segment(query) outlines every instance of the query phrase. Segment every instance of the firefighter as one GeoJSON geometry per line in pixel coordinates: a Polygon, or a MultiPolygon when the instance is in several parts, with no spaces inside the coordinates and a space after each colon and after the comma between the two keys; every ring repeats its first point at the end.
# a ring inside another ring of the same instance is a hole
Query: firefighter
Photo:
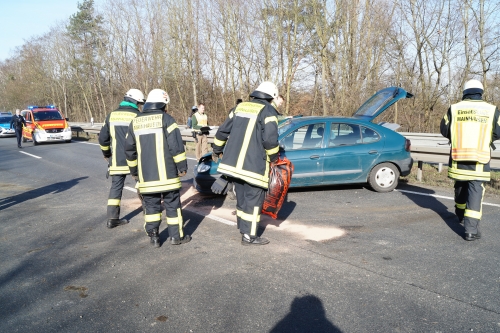
{"type": "Polygon", "coordinates": [[[165,208],[169,236],[172,246],[189,242],[192,238],[184,233],[180,199],[181,177],[187,173],[187,161],[182,138],[178,126],[173,118],[164,111],[169,101],[168,93],[161,89],[154,89],[149,93],[141,114],[132,121],[129,127],[125,145],[125,153],[131,173],[138,181],[138,190],[143,198],[145,213],[145,230],[149,237],[151,244],[155,247],[160,247],[159,227],[161,222],[162,208],[161,203],[162,197],[165,208]]]}
{"type": "Polygon", "coordinates": [[[105,159],[108,163],[109,170],[109,174],[112,178],[112,182],[108,198],[107,211],[107,228],[113,228],[122,225],[127,224],[128,220],[119,218],[121,198],[126,176],[130,173],[125,156],[124,145],[126,136],[130,122],[139,114],[139,105],[144,104],[144,95],[139,89],[130,89],[125,95],[123,100],[117,109],[111,112],[107,117],[99,135],[99,143],[105,159]]]}
{"type": "Polygon", "coordinates": [[[212,159],[216,162],[222,158],[217,171],[234,179],[237,203],[236,207],[237,225],[242,235],[241,245],[264,245],[269,243],[268,239],[256,236],[266,190],[268,186],[270,164],[278,159],[279,146],[278,141],[277,112],[271,103],[273,99],[278,97],[278,89],[274,83],[266,81],[262,83],[250,95],[252,101],[239,103],[218,130],[214,138],[213,153],[212,159]]]}
{"type": "Polygon", "coordinates": [[[448,177],[455,180],[455,212],[460,223],[464,222],[465,232],[465,240],[472,241],[482,238],[479,226],[482,215],[482,202],[485,189],[483,184],[490,180],[490,145],[500,137],[499,111],[497,107],[482,100],[484,88],[479,80],[470,80],[465,83],[461,102],[451,105],[441,122],[440,127],[441,134],[449,139],[451,143],[451,150],[448,173],[448,177]]]}
{"type": "Polygon", "coordinates": [[[193,114],[192,119],[192,129],[195,134],[196,148],[195,150],[196,158],[199,161],[200,158],[208,152],[208,139],[207,135],[210,133],[207,131],[201,131],[208,126],[207,114],[206,116],[205,111],[205,105],[201,102],[197,107],[197,111],[193,114]]]}

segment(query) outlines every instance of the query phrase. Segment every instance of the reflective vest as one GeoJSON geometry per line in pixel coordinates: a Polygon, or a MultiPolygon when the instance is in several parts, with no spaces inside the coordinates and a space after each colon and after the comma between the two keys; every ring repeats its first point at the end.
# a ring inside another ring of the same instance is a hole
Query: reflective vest
{"type": "Polygon", "coordinates": [[[107,117],[99,135],[99,141],[100,147],[105,157],[110,157],[109,174],[111,175],[128,174],[130,173],[125,157],[124,144],[129,125],[136,116],[140,114],[135,104],[123,101],[117,110],[112,111],[107,117]]]}
{"type": "Polygon", "coordinates": [[[478,162],[484,164],[489,162],[490,158],[490,147],[492,136],[493,120],[496,108],[495,106],[480,100],[464,100],[451,106],[451,118],[452,118],[450,131],[451,135],[451,157],[453,161],[469,161],[478,162]]]}
{"type": "Polygon", "coordinates": [[[138,189],[141,194],[145,194],[165,192],[175,190],[181,188],[181,182],[177,172],[187,171],[187,161],[181,134],[175,121],[171,116],[159,109],[145,109],[138,117],[134,118],[128,129],[128,133],[125,144],[125,153],[127,158],[127,162],[132,175],[138,175],[139,178],[138,189]]]}
{"type": "Polygon", "coordinates": [[[197,126],[202,127],[208,126],[207,115],[205,114],[201,114],[198,112],[197,112],[193,115],[195,115],[197,122],[197,126]]]}

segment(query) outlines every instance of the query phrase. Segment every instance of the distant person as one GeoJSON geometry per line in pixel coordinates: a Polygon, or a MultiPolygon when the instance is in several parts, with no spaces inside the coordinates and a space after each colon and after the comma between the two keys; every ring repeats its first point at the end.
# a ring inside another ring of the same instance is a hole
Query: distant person
{"type": "Polygon", "coordinates": [[[241,245],[265,245],[270,241],[257,235],[258,226],[265,197],[265,193],[268,188],[270,163],[275,162],[278,158],[279,147],[278,142],[278,113],[271,103],[278,95],[278,89],[274,83],[266,81],[260,84],[250,95],[251,101],[238,104],[236,108],[219,128],[214,138],[213,153],[212,159],[216,162],[221,159],[218,169],[219,173],[232,178],[235,187],[237,203],[236,207],[237,225],[242,236],[241,245]]]}
{"type": "Polygon", "coordinates": [[[191,109],[191,114],[188,116],[187,123],[186,127],[189,129],[193,128],[192,127],[192,116],[198,111],[198,107],[197,106],[193,106],[191,109]]]}
{"type": "Polygon", "coordinates": [[[198,106],[198,110],[193,114],[192,119],[192,128],[194,132],[196,132],[196,140],[197,138],[195,154],[196,152],[196,159],[198,160],[204,155],[208,152],[208,137],[209,131],[205,129],[208,127],[207,115],[205,113],[205,106],[202,102],[198,106]]]}
{"type": "Polygon", "coordinates": [[[128,133],[125,145],[125,151],[127,160],[132,176],[139,180],[138,185],[138,190],[143,197],[145,213],[144,217],[145,221],[144,227],[153,247],[160,247],[159,229],[162,217],[162,205],[165,209],[169,238],[172,245],[178,245],[189,242],[192,238],[188,235],[184,235],[183,219],[180,199],[181,177],[185,176],[188,168],[182,137],[179,129],[173,117],[166,113],[165,109],[170,100],[167,92],[161,89],[153,89],[148,95],[142,114],[133,120],[128,129],[128,133]]]}
{"type": "Polygon", "coordinates": [[[16,109],[15,113],[16,114],[12,116],[10,123],[10,128],[14,128],[15,130],[17,140],[17,144],[18,148],[22,148],[21,142],[22,140],[22,134],[23,126],[25,127],[26,126],[26,122],[24,118],[20,113],[20,109],[16,109]]]}
{"type": "Polygon", "coordinates": [[[139,105],[145,104],[144,95],[139,89],[130,89],[125,95],[118,108],[110,113],[106,118],[99,135],[99,144],[105,159],[108,163],[109,171],[112,181],[107,204],[107,228],[114,228],[121,225],[127,224],[128,220],[119,218],[122,193],[126,177],[130,172],[126,159],[124,147],[126,136],[130,122],[140,114],[139,105]]]}
{"type": "Polygon", "coordinates": [[[481,238],[480,225],[482,214],[482,202],[485,190],[484,183],[491,180],[490,167],[491,152],[490,147],[492,142],[500,138],[499,111],[497,107],[482,100],[484,89],[482,83],[477,80],[470,80],[465,83],[461,102],[451,105],[441,122],[440,127],[441,134],[449,139],[451,143],[451,150],[448,173],[448,177],[455,180],[455,212],[460,223],[464,222],[465,232],[465,240],[472,241],[481,238]]]}

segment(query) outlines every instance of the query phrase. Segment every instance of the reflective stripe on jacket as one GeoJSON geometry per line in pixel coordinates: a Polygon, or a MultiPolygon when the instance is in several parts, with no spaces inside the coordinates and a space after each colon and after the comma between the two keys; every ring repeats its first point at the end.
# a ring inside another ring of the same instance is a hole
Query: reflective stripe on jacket
{"type": "Polygon", "coordinates": [[[279,149],[278,142],[277,111],[270,103],[264,100],[254,99],[253,101],[241,103],[231,112],[226,120],[219,128],[214,139],[214,153],[221,153],[224,149],[224,154],[218,169],[219,172],[242,180],[246,182],[262,188],[267,189],[269,180],[269,162],[277,159],[279,149]]]}
{"type": "Polygon", "coordinates": [[[111,157],[110,162],[110,175],[129,174],[130,172],[126,159],[124,147],[125,139],[130,123],[139,113],[137,106],[135,104],[124,101],[120,103],[119,108],[111,112],[107,117],[99,135],[99,141],[100,147],[105,157],[111,157]]]}
{"type": "Polygon", "coordinates": [[[144,194],[165,192],[181,188],[181,183],[177,173],[187,170],[187,161],[181,134],[175,120],[161,109],[144,109],[142,113],[132,121],[128,130],[128,134],[125,145],[125,151],[128,165],[132,175],[138,175],[139,179],[138,190],[144,194]]]}
{"type": "Polygon", "coordinates": [[[481,163],[487,163],[490,159],[490,147],[492,136],[493,119],[496,107],[483,101],[465,100],[451,106],[451,113],[452,121],[450,129],[451,131],[451,156],[454,161],[473,161],[481,163]]]}

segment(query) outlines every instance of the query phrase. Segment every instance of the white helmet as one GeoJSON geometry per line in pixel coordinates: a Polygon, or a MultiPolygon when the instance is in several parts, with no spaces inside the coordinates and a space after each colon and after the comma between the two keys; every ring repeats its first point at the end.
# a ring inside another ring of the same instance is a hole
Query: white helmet
{"type": "Polygon", "coordinates": [[[130,89],[130,90],[126,92],[125,97],[131,98],[139,103],[143,103],[145,102],[144,95],[140,90],[136,89],[130,89]]]}
{"type": "Polygon", "coordinates": [[[477,80],[473,79],[471,79],[465,83],[463,91],[465,93],[466,90],[473,89],[479,89],[483,92],[484,88],[481,82],[477,80]]]}
{"type": "Polygon", "coordinates": [[[257,87],[255,91],[261,92],[266,94],[272,97],[273,99],[278,97],[279,94],[277,86],[273,83],[269,81],[264,81],[257,87]]]}
{"type": "Polygon", "coordinates": [[[146,102],[149,103],[163,103],[168,104],[170,100],[167,92],[161,89],[153,89],[148,95],[146,102]]]}

